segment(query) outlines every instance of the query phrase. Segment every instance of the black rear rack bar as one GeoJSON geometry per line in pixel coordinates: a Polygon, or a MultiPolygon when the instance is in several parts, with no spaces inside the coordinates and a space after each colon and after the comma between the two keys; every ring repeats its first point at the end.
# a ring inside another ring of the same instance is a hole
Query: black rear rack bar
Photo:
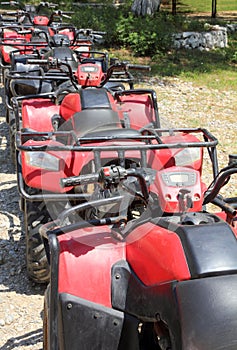
{"type": "Polygon", "coordinates": [[[148,143],[144,144],[122,145],[90,145],[84,146],[83,143],[96,143],[110,141],[120,140],[134,141],[134,140],[147,142],[153,140],[157,141],[157,137],[154,135],[138,135],[126,137],[122,135],[115,136],[91,137],[86,137],[76,138],[74,131],[56,132],[17,132],[16,139],[16,145],[18,150],[23,151],[65,151],[88,152],[96,150],[101,152],[104,151],[149,150],[176,148],[189,148],[208,147],[213,148],[218,144],[218,140],[207,130],[203,128],[189,128],[167,129],[151,129],[159,135],[166,133],[174,134],[175,132],[182,133],[201,133],[205,139],[204,141],[196,142],[161,143],[159,142],[155,144],[148,143]],[[22,138],[28,138],[41,137],[49,140],[58,136],[71,137],[71,139],[77,140],[77,145],[61,145],[59,146],[51,145],[27,146],[22,143],[22,138]]]}

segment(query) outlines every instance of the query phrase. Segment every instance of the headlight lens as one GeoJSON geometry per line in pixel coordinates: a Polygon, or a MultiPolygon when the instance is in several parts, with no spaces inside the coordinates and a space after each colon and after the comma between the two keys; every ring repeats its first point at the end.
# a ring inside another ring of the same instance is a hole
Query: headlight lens
{"type": "Polygon", "coordinates": [[[4,50],[6,53],[10,53],[14,51],[16,51],[16,47],[12,46],[6,46],[5,45],[4,50]]]}
{"type": "Polygon", "coordinates": [[[187,166],[192,164],[196,161],[197,161],[201,159],[201,149],[199,148],[185,148],[178,152],[174,155],[175,161],[175,165],[178,166],[187,166]]]}
{"type": "Polygon", "coordinates": [[[60,166],[60,159],[48,153],[42,152],[27,152],[26,155],[26,163],[31,166],[44,169],[47,170],[55,171],[59,171],[60,166]]]}

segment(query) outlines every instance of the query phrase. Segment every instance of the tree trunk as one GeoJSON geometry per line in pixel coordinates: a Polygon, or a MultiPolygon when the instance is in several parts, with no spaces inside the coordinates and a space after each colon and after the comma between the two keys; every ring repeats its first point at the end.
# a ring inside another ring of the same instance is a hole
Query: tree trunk
{"type": "Polygon", "coordinates": [[[216,0],[212,0],[212,18],[216,18],[216,10],[217,12],[216,8],[217,8],[216,0]]]}
{"type": "Polygon", "coordinates": [[[131,9],[134,14],[138,16],[143,16],[152,15],[157,11],[158,11],[160,6],[161,0],[134,0],[131,9]]]}
{"type": "Polygon", "coordinates": [[[177,1],[176,0],[172,0],[172,15],[176,15],[177,11],[176,13],[177,1]]]}

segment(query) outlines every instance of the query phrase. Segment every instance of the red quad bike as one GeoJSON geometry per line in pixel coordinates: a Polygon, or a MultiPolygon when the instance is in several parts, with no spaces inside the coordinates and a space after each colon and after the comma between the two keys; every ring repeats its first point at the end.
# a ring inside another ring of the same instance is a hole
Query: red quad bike
{"type": "MultiPolygon", "coordinates": [[[[110,90],[105,87],[78,88],[74,93],[67,93],[63,99],[61,95],[65,93],[65,89],[61,90],[59,95],[54,93],[25,97],[18,97],[14,100],[19,108],[15,109],[16,114],[17,130],[21,130],[18,136],[17,145],[19,151],[16,152],[17,168],[19,191],[22,197],[21,207],[25,214],[25,218],[27,250],[27,264],[29,276],[35,281],[44,282],[48,280],[49,274],[48,265],[39,231],[41,225],[55,218],[69,204],[71,191],[73,200],[80,201],[85,201],[85,195],[81,193],[75,194],[73,189],[62,189],[59,185],[59,180],[65,172],[65,177],[80,174],[82,170],[90,173],[94,167],[92,159],[84,168],[81,157],[77,160],[78,155],[71,149],[69,153],[61,152],[56,152],[56,157],[44,151],[37,153],[38,146],[46,148],[55,132],[63,135],[56,140],[65,148],[67,143],[74,144],[78,137],[85,133],[94,132],[100,136],[99,130],[103,127],[102,131],[113,129],[129,138],[130,133],[141,136],[138,130],[147,126],[159,127],[158,107],[155,92],[151,90],[110,90]],[[65,157],[69,156],[66,167],[61,169],[58,166],[65,157]]],[[[130,65],[120,64],[120,68],[126,68],[130,65]]],[[[138,68],[132,64],[131,68],[138,68]]],[[[113,81],[113,83],[117,86],[117,82],[113,81]]],[[[115,68],[119,67],[117,62],[115,68]]],[[[128,80],[130,83],[130,74],[128,80]]]]}
{"type": "MultiPolygon", "coordinates": [[[[15,157],[15,139],[16,125],[15,114],[13,110],[12,97],[22,96],[23,100],[25,96],[51,92],[56,90],[60,87],[65,89],[71,87],[71,90],[77,90],[73,85],[83,84],[80,77],[75,76],[80,70],[77,66],[85,59],[89,59],[91,63],[97,63],[93,68],[98,67],[97,71],[96,80],[91,81],[87,79],[87,85],[94,84],[99,84],[104,77],[108,66],[108,54],[90,50],[92,45],[97,41],[98,37],[102,37],[102,33],[82,29],[77,31],[80,35],[86,31],[89,36],[87,39],[77,39],[69,48],[65,43],[70,41],[67,35],[57,34],[52,37],[53,42],[49,47],[48,42],[41,43],[37,42],[33,42],[25,49],[14,50],[10,55],[10,68],[5,70],[4,79],[5,80],[4,89],[6,112],[6,121],[9,125],[11,150],[14,161],[15,157]],[[83,51],[78,50],[78,45],[82,45],[83,51]],[[85,40],[91,40],[90,45],[85,40]],[[89,45],[87,50],[85,50],[85,45],[89,45]]],[[[83,72],[84,75],[89,73],[83,72]]],[[[86,69],[89,69],[88,64],[86,69]]],[[[134,78],[131,75],[131,80],[134,78]]]]}
{"type": "MultiPolygon", "coordinates": [[[[57,95],[78,91],[83,88],[99,88],[107,89],[109,94],[116,90],[125,90],[126,84],[130,89],[134,89],[134,78],[129,69],[150,70],[150,66],[131,65],[126,62],[122,63],[114,59],[110,59],[111,66],[109,68],[109,58],[108,53],[99,51],[91,50],[88,55],[88,51],[81,51],[70,58],[67,54],[66,48],[61,47],[61,60],[51,56],[49,50],[47,59],[40,59],[38,53],[22,55],[17,54],[12,56],[12,63],[11,70],[6,74],[5,85],[6,120],[9,125],[10,135],[10,143],[13,160],[15,163],[15,133],[22,128],[21,106],[22,102],[28,98],[35,96],[34,100],[40,98],[51,98],[54,102],[57,95]],[[56,91],[56,96],[50,93],[56,91]],[[14,112],[14,103],[16,107],[14,112]]],[[[92,98],[97,99],[97,93],[94,89],[91,95],[92,98]]],[[[31,128],[35,131],[35,126],[33,124],[35,119],[31,117],[31,128]]],[[[40,131],[45,129],[44,123],[40,131]]],[[[52,125],[48,126],[51,130],[52,125]]]]}
{"type": "MultiPolygon", "coordinates": [[[[128,92],[123,94],[131,95],[134,88],[134,77],[129,70],[150,70],[150,66],[138,65],[133,65],[126,62],[120,62],[115,59],[110,59],[110,67],[108,53],[94,50],[90,52],[89,57],[84,56],[88,51],[83,51],[77,54],[77,59],[68,60],[68,58],[58,59],[54,57],[50,57],[47,59],[41,59],[37,57],[37,52],[35,55],[12,55],[13,62],[11,71],[6,75],[5,94],[5,102],[7,109],[7,120],[8,124],[13,119],[14,126],[17,125],[17,131],[27,127],[37,131],[47,131],[52,130],[51,115],[48,116],[50,122],[45,124],[43,118],[41,127],[34,125],[38,117],[35,118],[31,115],[28,121],[28,114],[22,116],[22,105],[29,104],[28,100],[30,99],[30,103],[41,103],[44,108],[44,100],[52,99],[52,106],[58,114],[61,108],[66,115],[61,121],[69,120],[72,113],[88,107],[85,99],[85,107],[78,97],[78,91],[82,95],[95,101],[93,108],[100,107],[100,103],[96,99],[102,97],[109,100],[106,108],[110,108],[110,101],[113,105],[113,109],[118,109],[118,103],[122,103],[123,97],[114,97],[114,93],[120,91],[124,91],[127,85],[129,88],[128,92]],[[63,98],[70,93],[75,93],[68,96],[64,102],[62,107],[59,108],[63,98]],[[66,101],[70,101],[68,106],[66,101]],[[12,118],[8,117],[11,113],[12,118]],[[74,68],[77,63],[77,69],[74,68]]],[[[143,91],[134,90],[135,97],[132,97],[130,108],[136,108],[145,115],[145,122],[153,122],[153,111],[145,111],[144,106],[139,110],[139,106],[145,103],[150,90],[145,91],[145,99],[137,95],[142,95],[143,91]],[[141,98],[141,104],[138,103],[141,98]]],[[[154,126],[159,127],[157,103],[155,100],[155,117],[154,126]]],[[[152,92],[153,99],[156,99],[154,92],[152,92]]]]}
{"type": "MultiPolygon", "coordinates": [[[[12,42],[13,50],[9,55],[8,60],[10,64],[4,78],[6,105],[10,108],[11,97],[15,96],[33,94],[49,91],[42,86],[49,84],[50,78],[44,74],[50,71],[50,77],[54,71],[56,76],[52,78],[53,82],[50,91],[56,90],[59,84],[54,82],[60,80],[60,76],[68,72],[68,80],[71,80],[78,84],[83,85],[80,80],[78,66],[82,63],[99,64],[97,71],[97,75],[93,74],[93,86],[100,83],[108,68],[108,54],[100,51],[91,50],[92,45],[96,45],[102,38],[105,32],[100,32],[89,29],[79,29],[71,28],[74,32],[74,38],[72,42],[66,34],[56,34],[52,36],[50,42],[46,36],[40,37],[41,32],[37,32],[38,37],[33,37],[40,40],[25,43],[25,47],[20,49],[16,48],[12,42]],[[87,58],[88,62],[84,62],[87,58]],[[65,67],[67,64],[68,68],[65,67]]],[[[86,86],[92,85],[92,83],[89,79],[86,86]]],[[[85,75],[85,71],[81,74],[85,75]]]]}
{"type": "MultiPolygon", "coordinates": [[[[101,42],[105,32],[100,32],[89,29],[77,29],[73,27],[54,28],[56,34],[52,35],[49,39],[45,32],[40,30],[34,32],[35,35],[31,37],[31,41],[27,41],[22,38],[17,38],[19,45],[24,45],[21,47],[16,47],[16,41],[12,39],[1,42],[3,51],[3,58],[5,51],[6,55],[4,59],[7,64],[2,63],[2,68],[5,73],[4,76],[5,96],[7,109],[12,109],[10,102],[12,96],[26,95],[50,91],[55,91],[60,82],[60,73],[63,69],[65,74],[65,67],[60,67],[64,64],[70,66],[66,71],[68,70],[68,79],[75,80],[74,74],[77,73],[78,66],[85,59],[90,59],[90,63],[99,63],[103,72],[99,72],[100,76],[100,80],[98,83],[98,76],[96,83],[99,84],[103,76],[102,73],[105,73],[108,68],[108,54],[97,52],[101,58],[95,58],[95,51],[90,48],[101,42]],[[50,70],[50,76],[54,70],[55,78],[52,77],[51,89],[45,87],[44,85],[48,85],[50,81],[49,77],[44,75],[50,70]],[[70,39],[70,34],[63,31],[70,30],[70,33],[73,33],[73,39],[70,39]],[[12,50],[8,51],[6,48],[8,44],[12,50]],[[54,83],[58,80],[57,84],[54,83]]],[[[76,83],[80,83],[78,79],[76,83]]]]}
{"type": "Polygon", "coordinates": [[[10,53],[15,51],[13,50],[19,48],[23,51],[24,46],[19,45],[26,43],[31,40],[32,36],[32,27],[34,24],[34,18],[36,27],[38,22],[43,22],[39,20],[46,17],[46,22],[49,22],[49,17],[40,15],[40,10],[43,8],[54,8],[58,5],[47,3],[41,3],[37,6],[28,4],[22,6],[19,2],[12,1],[8,2],[1,2],[1,5],[7,5],[16,8],[17,6],[17,10],[13,11],[3,11],[1,14],[1,64],[2,69],[10,64],[10,53]],[[4,21],[5,17],[9,20],[4,21]]]}
{"type": "MultiPolygon", "coordinates": [[[[12,24],[6,23],[2,23],[0,30],[1,32],[1,43],[0,47],[1,55],[1,59],[0,63],[4,82],[4,74],[5,70],[10,69],[11,63],[11,54],[16,52],[21,55],[26,53],[26,49],[28,53],[33,52],[37,42],[38,42],[38,48],[44,48],[53,43],[52,36],[63,36],[70,43],[75,46],[75,42],[78,41],[79,34],[74,26],[67,23],[64,23],[60,20],[64,17],[69,18],[68,13],[60,10],[53,11],[50,16],[43,16],[38,13],[38,10],[35,12],[30,11],[31,7],[29,5],[29,10],[20,10],[15,13],[11,12],[12,15],[21,16],[21,19],[12,24]],[[35,43],[32,48],[31,43],[35,43]]],[[[89,46],[88,40],[81,41],[81,45],[89,46]]],[[[55,6],[54,4],[42,3],[39,6],[48,4],[49,7],[55,6]]],[[[80,47],[77,44],[76,48],[80,47]]]]}
{"type": "MultiPolygon", "coordinates": [[[[130,139],[130,144],[125,144],[121,133],[111,141],[111,132],[106,131],[101,139],[95,136],[92,143],[91,137],[80,138],[74,150],[83,163],[86,158],[101,163],[102,167],[91,174],[70,177],[62,176],[61,183],[62,188],[88,188],[90,183],[96,184],[89,201],[65,209],[55,220],[41,227],[40,232],[44,238],[50,264],[50,282],[45,295],[44,322],[44,350],[72,350],[76,349],[167,350],[215,350],[219,349],[234,350],[237,345],[237,218],[236,214],[237,198],[222,198],[219,194],[221,187],[227,183],[232,175],[237,175],[237,156],[231,156],[229,165],[217,174],[216,139],[205,130],[170,130],[167,135],[159,128],[155,137],[153,131],[142,140],[137,135],[130,139]],[[207,190],[201,179],[202,167],[202,153],[207,148],[214,170],[214,181],[207,190]],[[215,213],[209,212],[204,208],[209,202],[217,205],[223,211],[215,213]],[[205,138],[202,142],[196,138],[199,133],[205,138]],[[91,155],[85,158],[86,151],[91,155]]],[[[48,144],[47,154],[56,155],[56,149],[64,150],[55,140],[48,144]]],[[[68,145],[65,149],[64,163],[67,163],[68,145]]],[[[46,149],[39,145],[38,152],[46,149]]]]}
{"type": "Polygon", "coordinates": [[[32,3],[24,3],[17,1],[7,1],[5,2],[0,2],[2,8],[6,7],[6,10],[3,10],[0,15],[0,19],[2,24],[7,24],[9,23],[14,24],[19,24],[23,23],[28,24],[32,24],[35,20],[38,24],[40,21],[39,17],[43,17],[45,22],[47,23],[48,19],[52,12],[52,9],[56,9],[58,6],[58,4],[47,2],[41,2],[37,5],[32,3]]]}
{"type": "MultiPolygon", "coordinates": [[[[79,77],[73,75],[77,74],[78,66],[85,59],[89,59],[91,64],[94,63],[100,64],[99,78],[97,77],[96,83],[99,84],[108,68],[108,54],[90,50],[92,46],[102,39],[103,32],[94,31],[90,29],[79,29],[71,28],[74,32],[74,38],[72,42],[66,34],[56,34],[52,36],[50,42],[46,36],[43,38],[40,37],[40,32],[36,32],[38,36],[32,39],[39,39],[39,41],[24,42],[25,46],[20,48],[16,48],[15,43],[9,43],[13,46],[13,51],[8,53],[7,60],[9,64],[4,68],[6,72],[4,75],[5,99],[5,103],[8,111],[12,110],[11,99],[14,96],[22,96],[44,92],[48,92],[55,91],[59,85],[65,80],[65,73],[68,71],[67,80],[75,80],[80,84],[79,77]],[[65,68],[66,65],[71,67],[65,68]]],[[[7,122],[9,122],[7,115],[7,122]]]]}

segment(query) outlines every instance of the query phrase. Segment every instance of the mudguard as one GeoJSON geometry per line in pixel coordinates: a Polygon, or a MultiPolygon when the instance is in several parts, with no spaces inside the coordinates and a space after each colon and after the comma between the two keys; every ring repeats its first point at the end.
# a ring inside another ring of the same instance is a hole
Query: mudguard
{"type": "Polygon", "coordinates": [[[47,26],[49,22],[49,18],[46,16],[42,16],[38,15],[34,17],[33,21],[34,25],[47,26]]]}
{"type": "Polygon", "coordinates": [[[60,325],[64,324],[63,332],[59,331],[59,346],[60,350],[85,350],[96,349],[105,350],[114,349],[121,350],[139,350],[138,331],[137,333],[138,321],[136,318],[119,311],[108,308],[68,294],[59,294],[59,308],[61,312],[59,316],[60,321],[60,325]],[[78,328],[74,325],[80,325],[80,330],[78,333],[78,328]]]}
{"type": "Polygon", "coordinates": [[[186,281],[178,283],[176,290],[177,299],[179,310],[182,333],[182,350],[188,350],[192,349],[199,350],[214,350],[218,349],[233,350],[237,349],[237,338],[236,334],[237,324],[237,275],[224,275],[226,276],[210,277],[201,279],[186,281]]]}
{"type": "Polygon", "coordinates": [[[59,106],[56,105],[50,100],[38,98],[33,100],[24,100],[22,104],[22,124],[23,128],[24,128],[40,132],[53,131],[52,121],[51,119],[53,115],[59,113],[59,106]]]}
{"type": "Polygon", "coordinates": [[[118,108],[123,115],[123,118],[128,127],[136,129],[139,129],[151,124],[155,125],[155,114],[151,99],[148,94],[141,95],[133,94],[129,94],[131,95],[120,96],[118,104],[118,108]]]}

